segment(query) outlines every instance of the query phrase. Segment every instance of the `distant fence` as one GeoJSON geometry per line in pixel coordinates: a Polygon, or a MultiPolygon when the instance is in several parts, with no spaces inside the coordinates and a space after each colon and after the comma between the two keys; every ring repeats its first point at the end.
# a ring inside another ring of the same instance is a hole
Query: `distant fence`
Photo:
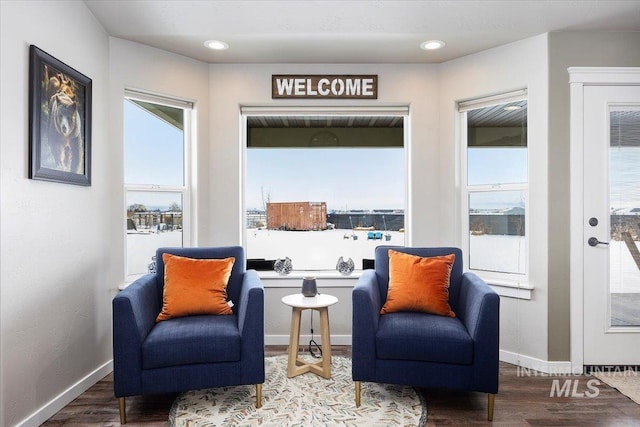
{"type": "Polygon", "coordinates": [[[525,216],[520,214],[512,215],[471,214],[469,217],[469,230],[471,234],[477,235],[481,235],[485,234],[490,235],[500,235],[521,236],[525,236],[525,216]]]}
{"type": "Polygon", "coordinates": [[[127,228],[131,230],[155,228],[162,224],[171,229],[182,229],[183,223],[182,212],[172,211],[153,211],[137,212],[127,211],[127,228]]]}
{"type": "Polygon", "coordinates": [[[372,227],[377,230],[397,231],[404,228],[404,213],[375,213],[329,213],[327,216],[327,222],[333,224],[335,229],[351,229],[357,227],[372,227]]]}
{"type": "MultiPolygon", "coordinates": [[[[482,235],[482,234],[493,235],[525,236],[525,216],[520,214],[510,215],[473,214],[469,216],[469,228],[471,234],[482,235]]],[[[623,240],[622,233],[628,232],[635,241],[640,240],[640,215],[611,215],[611,238],[618,241],[623,240]]]]}

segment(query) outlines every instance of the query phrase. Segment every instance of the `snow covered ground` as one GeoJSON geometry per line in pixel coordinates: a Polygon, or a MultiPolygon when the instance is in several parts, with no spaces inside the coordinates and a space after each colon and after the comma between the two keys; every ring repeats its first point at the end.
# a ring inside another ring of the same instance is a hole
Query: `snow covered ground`
{"type": "Polygon", "coordinates": [[[367,240],[368,231],[335,230],[313,231],[290,231],[249,229],[247,233],[247,257],[256,258],[274,259],[288,257],[292,260],[294,270],[334,270],[339,257],[341,256],[346,260],[352,257],[356,269],[362,269],[362,258],[373,258],[375,249],[379,245],[392,245],[403,246],[405,234],[397,231],[382,232],[383,236],[381,240],[367,240]],[[389,240],[384,239],[386,234],[390,236],[389,240]],[[358,239],[352,239],[354,234],[358,239]]]}

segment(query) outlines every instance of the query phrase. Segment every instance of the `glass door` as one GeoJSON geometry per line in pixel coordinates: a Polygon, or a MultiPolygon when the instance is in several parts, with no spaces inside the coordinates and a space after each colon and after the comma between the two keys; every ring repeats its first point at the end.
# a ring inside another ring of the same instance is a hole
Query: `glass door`
{"type": "Polygon", "coordinates": [[[609,138],[609,209],[610,213],[609,288],[609,327],[640,327],[640,252],[639,248],[640,232],[640,108],[628,106],[610,107],[609,118],[610,127],[609,138]]]}
{"type": "Polygon", "coordinates": [[[584,365],[634,365],[638,363],[638,351],[640,347],[640,107],[640,86],[591,86],[584,89],[584,217],[583,221],[584,293],[584,365]]]}

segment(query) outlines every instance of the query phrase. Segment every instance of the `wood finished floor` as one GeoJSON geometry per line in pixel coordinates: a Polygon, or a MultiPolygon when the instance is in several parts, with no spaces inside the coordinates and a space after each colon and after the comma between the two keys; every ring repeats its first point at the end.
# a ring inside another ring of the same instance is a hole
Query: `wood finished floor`
{"type": "MultiPolygon", "coordinates": [[[[566,426],[601,426],[605,427],[640,426],[640,406],[604,383],[597,386],[599,393],[598,397],[549,397],[553,381],[559,378],[561,386],[567,380],[578,380],[577,393],[588,391],[587,381],[594,377],[580,376],[553,377],[540,375],[523,376],[522,370],[513,365],[500,363],[500,391],[495,400],[494,422],[486,421],[487,398],[485,394],[442,390],[423,390],[427,402],[428,414],[427,426],[566,426]]],[[[68,405],[46,422],[42,426],[120,426],[117,401],[113,396],[113,381],[111,373],[68,405]]],[[[127,426],[166,426],[169,411],[176,394],[160,396],[127,397],[127,426]]],[[[348,346],[332,346],[333,355],[350,357],[352,349],[348,346]]],[[[268,346],[265,352],[267,356],[286,354],[286,346],[268,346]]]]}

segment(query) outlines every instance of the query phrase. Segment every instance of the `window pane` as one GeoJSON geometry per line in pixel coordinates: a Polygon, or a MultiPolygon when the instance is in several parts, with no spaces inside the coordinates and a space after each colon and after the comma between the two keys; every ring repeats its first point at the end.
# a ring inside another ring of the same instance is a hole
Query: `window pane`
{"type": "Polygon", "coordinates": [[[383,244],[404,245],[404,148],[345,148],[248,148],[247,155],[245,204],[247,209],[247,257],[271,260],[279,258],[290,257],[295,270],[335,270],[338,258],[352,259],[356,268],[361,269],[363,258],[373,259],[375,246],[383,244]]]}
{"type": "Polygon", "coordinates": [[[125,99],[124,106],[125,184],[145,184],[179,186],[184,186],[184,110],[178,108],[125,99]]]}
{"type": "Polygon", "coordinates": [[[475,192],[469,194],[469,260],[471,269],[510,273],[524,274],[526,270],[525,211],[525,195],[523,191],[494,191],[492,192],[475,192]]]}
{"type": "Polygon", "coordinates": [[[640,108],[617,106],[610,114],[609,186],[610,220],[610,264],[609,268],[610,313],[611,326],[625,327],[640,326],[640,177],[640,108]]]}
{"type": "Polygon", "coordinates": [[[127,238],[127,274],[141,274],[147,272],[158,247],[181,247],[183,243],[182,233],[183,217],[183,206],[182,193],[168,192],[149,192],[127,191],[126,196],[127,238]]]}
{"type": "Polygon", "coordinates": [[[506,104],[496,105],[472,110],[467,113],[467,185],[482,185],[524,183],[528,182],[527,157],[527,101],[523,100],[506,104]]]}
{"type": "Polygon", "coordinates": [[[491,147],[473,148],[469,147],[467,154],[468,168],[468,185],[508,184],[509,183],[527,183],[527,148],[515,147],[491,147]]]}

